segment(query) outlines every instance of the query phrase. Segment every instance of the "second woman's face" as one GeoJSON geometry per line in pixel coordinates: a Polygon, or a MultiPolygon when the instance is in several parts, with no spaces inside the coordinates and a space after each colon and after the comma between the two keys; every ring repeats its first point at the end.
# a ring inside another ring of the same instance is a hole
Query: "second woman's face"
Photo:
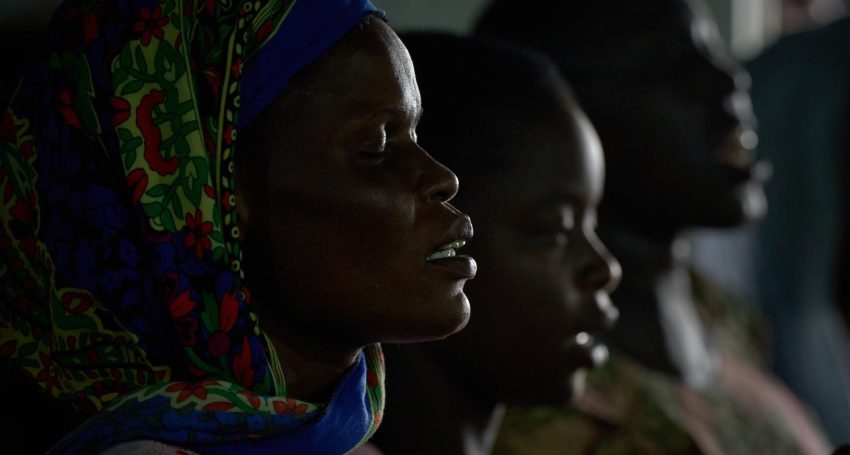
{"type": "Polygon", "coordinates": [[[455,364],[457,377],[474,385],[475,389],[493,399],[520,404],[565,404],[574,391],[574,380],[579,370],[595,367],[604,360],[608,351],[593,341],[592,334],[608,329],[618,317],[608,295],[618,284],[620,273],[619,265],[596,236],[596,207],[601,197],[604,183],[604,162],[599,141],[593,128],[570,100],[545,124],[533,124],[518,118],[512,130],[517,131],[515,141],[505,145],[513,156],[511,169],[468,181],[461,206],[469,210],[477,224],[476,241],[469,247],[483,266],[479,277],[468,286],[468,293],[478,304],[474,316],[464,331],[436,345],[455,364]]]}
{"type": "MultiPolygon", "coordinates": [[[[465,326],[470,308],[463,290],[465,282],[476,274],[475,262],[451,243],[470,239],[473,231],[469,219],[448,203],[458,190],[457,177],[418,146],[415,129],[421,113],[421,103],[410,57],[396,35],[382,22],[374,20],[348,34],[328,52],[299,75],[284,98],[270,110],[272,135],[265,203],[246,201],[246,258],[250,253],[265,271],[247,270],[251,276],[263,275],[269,281],[252,285],[263,287],[265,314],[286,332],[348,346],[383,341],[413,341],[445,337],[465,326]]],[[[249,192],[248,199],[262,199],[249,192]]]]}

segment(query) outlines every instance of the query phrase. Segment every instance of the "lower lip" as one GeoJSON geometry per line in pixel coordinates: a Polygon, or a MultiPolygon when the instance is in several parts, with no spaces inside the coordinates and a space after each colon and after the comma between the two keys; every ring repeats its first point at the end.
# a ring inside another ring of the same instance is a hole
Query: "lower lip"
{"type": "Polygon", "coordinates": [[[471,279],[475,277],[477,270],[477,265],[474,259],[468,256],[460,255],[461,256],[456,256],[428,261],[426,261],[427,264],[444,270],[462,279],[471,279]]]}
{"type": "Polygon", "coordinates": [[[605,345],[597,342],[591,338],[588,342],[580,343],[573,339],[569,340],[566,344],[565,348],[572,361],[577,367],[591,369],[600,367],[608,360],[608,351],[605,345]]]}

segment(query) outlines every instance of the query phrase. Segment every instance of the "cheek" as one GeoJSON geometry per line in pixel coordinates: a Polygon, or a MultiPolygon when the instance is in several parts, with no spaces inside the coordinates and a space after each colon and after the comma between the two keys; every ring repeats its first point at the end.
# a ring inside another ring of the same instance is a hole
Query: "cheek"
{"type": "Polygon", "coordinates": [[[409,236],[414,226],[414,205],[412,199],[400,192],[394,193],[390,189],[372,190],[342,190],[341,191],[299,196],[298,203],[289,204],[275,216],[280,234],[280,251],[276,252],[280,262],[309,265],[321,272],[346,271],[346,275],[366,275],[371,282],[380,280],[402,264],[410,247],[409,236]]]}
{"type": "Polygon", "coordinates": [[[271,232],[268,252],[273,258],[272,285],[276,295],[284,296],[283,315],[316,321],[326,327],[333,326],[360,339],[372,341],[399,323],[384,316],[398,310],[394,308],[417,293],[415,286],[425,256],[416,253],[415,216],[416,207],[414,197],[400,188],[387,186],[382,188],[330,184],[321,188],[281,194],[269,217],[272,226],[277,226],[271,232]]]}
{"type": "MultiPolygon", "coordinates": [[[[566,335],[575,316],[578,297],[578,293],[569,277],[569,271],[551,257],[521,248],[504,248],[496,247],[486,252],[476,253],[480,258],[480,273],[469,285],[470,297],[473,303],[473,323],[478,316],[496,326],[505,325],[506,321],[527,339],[545,340],[566,335]]],[[[536,346],[551,352],[556,346],[536,346]]]]}

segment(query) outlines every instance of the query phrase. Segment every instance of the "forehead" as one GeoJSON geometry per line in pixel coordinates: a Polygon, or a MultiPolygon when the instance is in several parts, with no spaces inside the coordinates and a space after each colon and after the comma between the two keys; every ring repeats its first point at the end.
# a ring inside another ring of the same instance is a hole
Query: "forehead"
{"type": "Polygon", "coordinates": [[[558,121],[543,123],[517,119],[514,139],[502,153],[508,153],[507,161],[511,163],[504,174],[492,176],[490,180],[504,180],[500,182],[488,182],[488,186],[495,184],[511,188],[506,202],[520,205],[535,204],[550,201],[557,202],[567,199],[587,205],[595,205],[601,195],[604,178],[604,160],[599,140],[589,121],[573,107],[565,111],[558,121]]]}
{"type": "Polygon", "coordinates": [[[686,0],[656,0],[652,2],[636,2],[614,13],[600,13],[601,8],[597,6],[590,7],[594,12],[590,21],[578,25],[586,39],[574,41],[569,47],[583,51],[584,59],[594,59],[599,58],[605,61],[619,61],[626,65],[638,65],[649,56],[669,47],[691,42],[693,38],[692,28],[696,17],[704,17],[705,10],[686,0]]]}
{"type": "MultiPolygon", "coordinates": [[[[582,89],[583,97],[588,93],[607,93],[611,89],[631,89],[634,85],[676,82],[682,82],[684,77],[692,77],[694,71],[715,71],[711,68],[719,61],[728,59],[727,53],[715,23],[705,3],[699,0],[661,0],[649,10],[658,12],[657,17],[648,17],[646,12],[631,18],[625,10],[612,17],[610,23],[605,26],[589,24],[585,26],[589,32],[588,39],[575,43],[571,50],[561,55],[560,61],[582,89]],[[600,81],[618,81],[617,85],[592,83],[600,81]]],[[[684,86],[676,83],[665,86],[669,88],[684,86]]]]}
{"type": "Polygon", "coordinates": [[[340,106],[355,110],[367,110],[385,107],[394,107],[406,110],[415,110],[419,108],[420,101],[413,68],[409,55],[394,32],[379,19],[371,19],[361,27],[356,28],[350,32],[322,58],[316,68],[317,76],[310,90],[312,95],[325,95],[334,97],[340,106]]]}

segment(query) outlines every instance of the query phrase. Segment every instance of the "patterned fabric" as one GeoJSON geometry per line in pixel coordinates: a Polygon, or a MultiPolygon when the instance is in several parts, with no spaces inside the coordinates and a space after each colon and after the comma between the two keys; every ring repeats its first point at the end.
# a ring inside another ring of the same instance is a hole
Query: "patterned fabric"
{"type": "Polygon", "coordinates": [[[716,385],[704,391],[694,391],[665,375],[649,370],[622,356],[616,356],[608,366],[590,376],[587,393],[570,409],[541,408],[529,410],[512,409],[507,414],[494,453],[498,455],[549,454],[621,454],[637,453],[658,454],[824,454],[829,453],[829,446],[787,390],[777,384],[771,377],[736,358],[728,358],[724,363],[722,377],[716,385]]]}
{"type": "MultiPolygon", "coordinates": [[[[120,432],[78,430],[57,449],[97,451],[121,441],[148,438],[192,448],[197,444],[293,434],[301,428],[324,428],[332,408],[287,398],[284,377],[273,348],[261,330],[244,280],[234,193],[234,154],[242,110],[256,116],[298,70],[322,53],[374,7],[366,0],[129,0],[67,0],[55,15],[42,53],[26,73],[10,107],[0,118],[0,363],[31,378],[50,395],[90,414],[109,409],[96,417],[102,426],[108,420],[124,422],[120,432]]],[[[359,392],[350,409],[334,406],[334,411],[366,414],[360,434],[346,434],[345,450],[368,438],[378,425],[383,404],[383,364],[379,346],[371,346],[354,367],[337,395],[359,392]]]]}
{"type": "Polygon", "coordinates": [[[513,409],[508,412],[496,446],[495,455],[526,454],[625,454],[629,453],[698,454],[826,454],[830,446],[798,401],[775,379],[758,366],[762,342],[752,318],[742,302],[735,301],[694,275],[694,290],[703,319],[710,321],[723,355],[718,380],[705,390],[695,391],[666,375],[646,368],[621,353],[616,353],[605,367],[588,375],[588,388],[571,409],[540,408],[528,410],[513,409]]]}
{"type": "Polygon", "coordinates": [[[543,407],[528,409],[510,409],[506,415],[494,451],[494,455],[516,455],[528,453],[539,455],[572,454],[687,454],[700,453],[696,443],[680,423],[670,417],[659,404],[669,399],[668,389],[657,387],[642,374],[645,370],[617,355],[604,367],[588,376],[588,386],[582,398],[573,407],[562,409],[543,407]]]}

